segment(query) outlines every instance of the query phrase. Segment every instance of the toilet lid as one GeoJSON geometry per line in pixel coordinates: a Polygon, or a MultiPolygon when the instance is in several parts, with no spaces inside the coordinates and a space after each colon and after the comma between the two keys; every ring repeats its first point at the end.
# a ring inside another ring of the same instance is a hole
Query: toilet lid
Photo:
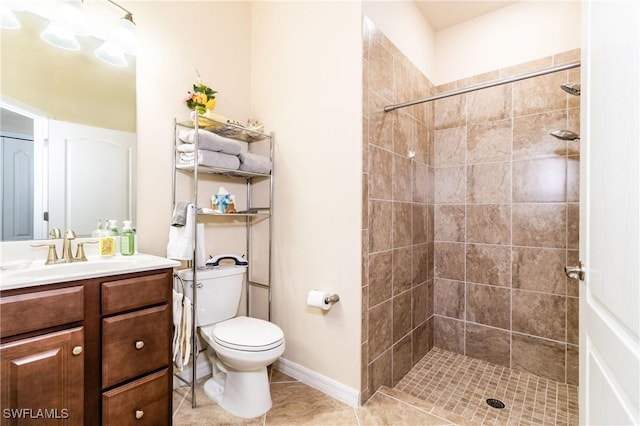
{"type": "Polygon", "coordinates": [[[233,349],[251,351],[258,351],[271,349],[281,345],[284,336],[282,330],[275,324],[262,320],[248,317],[240,316],[222,322],[214,325],[211,334],[216,342],[221,345],[233,349]]]}

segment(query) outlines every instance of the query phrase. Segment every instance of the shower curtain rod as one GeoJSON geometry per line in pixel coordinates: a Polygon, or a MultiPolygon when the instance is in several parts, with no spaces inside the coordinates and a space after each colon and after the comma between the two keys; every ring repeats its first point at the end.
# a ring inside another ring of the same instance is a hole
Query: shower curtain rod
{"type": "Polygon", "coordinates": [[[389,112],[397,109],[406,107],[437,100],[470,92],[505,84],[518,81],[543,75],[579,67],[581,65],[579,61],[541,70],[520,75],[479,84],[462,89],[458,89],[440,94],[430,97],[418,100],[410,101],[398,104],[390,105],[384,107],[384,112],[389,112]]]}

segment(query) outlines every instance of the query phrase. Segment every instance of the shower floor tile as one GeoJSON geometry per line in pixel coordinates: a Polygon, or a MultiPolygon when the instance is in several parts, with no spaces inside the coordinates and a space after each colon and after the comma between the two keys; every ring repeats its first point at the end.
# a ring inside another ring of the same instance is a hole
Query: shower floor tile
{"type": "Polygon", "coordinates": [[[506,367],[496,365],[437,348],[433,348],[393,389],[395,396],[401,399],[403,394],[409,397],[407,402],[419,400],[433,407],[432,413],[440,411],[441,416],[450,413],[459,418],[458,422],[485,425],[565,425],[570,426],[578,424],[578,390],[576,386],[560,383],[523,372],[519,372],[506,367]],[[503,409],[493,408],[486,403],[487,398],[498,399],[506,405],[503,409]]]}

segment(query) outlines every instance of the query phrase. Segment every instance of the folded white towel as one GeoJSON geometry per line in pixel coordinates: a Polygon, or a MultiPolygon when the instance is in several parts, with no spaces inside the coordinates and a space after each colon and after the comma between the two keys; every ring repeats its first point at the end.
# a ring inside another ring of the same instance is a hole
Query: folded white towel
{"type": "Polygon", "coordinates": [[[266,174],[270,174],[272,166],[271,160],[267,157],[256,154],[248,153],[242,153],[239,155],[240,163],[239,170],[255,173],[266,174]]]}
{"type": "MultiPolygon", "coordinates": [[[[202,129],[198,129],[198,149],[212,151],[221,152],[232,155],[236,155],[240,154],[242,146],[237,140],[231,139],[202,129]]],[[[189,130],[183,129],[178,132],[178,138],[186,143],[195,143],[195,130],[189,130]]]]}
{"type": "MultiPolygon", "coordinates": [[[[221,152],[217,152],[204,150],[198,150],[197,156],[199,165],[217,168],[236,170],[240,167],[240,160],[238,156],[226,154],[221,152]]],[[[195,162],[195,153],[179,153],[177,166],[193,166],[195,162]]]]}
{"type": "Polygon", "coordinates": [[[184,143],[177,146],[176,149],[178,152],[185,153],[193,152],[195,151],[195,147],[193,144],[185,143],[184,143]]]}

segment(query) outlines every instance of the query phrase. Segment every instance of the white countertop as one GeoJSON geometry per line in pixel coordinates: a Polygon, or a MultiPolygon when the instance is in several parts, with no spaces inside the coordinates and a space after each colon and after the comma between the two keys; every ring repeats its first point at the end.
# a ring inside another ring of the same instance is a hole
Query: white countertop
{"type": "Polygon", "coordinates": [[[129,256],[116,255],[111,257],[101,257],[94,254],[87,253],[87,262],[60,263],[51,265],[45,265],[46,250],[32,248],[29,244],[45,242],[43,241],[30,241],[28,242],[0,242],[0,290],[16,289],[46,284],[65,282],[107,276],[161,269],[172,268],[180,265],[180,262],[174,260],[152,255],[139,253],[129,256]]]}

